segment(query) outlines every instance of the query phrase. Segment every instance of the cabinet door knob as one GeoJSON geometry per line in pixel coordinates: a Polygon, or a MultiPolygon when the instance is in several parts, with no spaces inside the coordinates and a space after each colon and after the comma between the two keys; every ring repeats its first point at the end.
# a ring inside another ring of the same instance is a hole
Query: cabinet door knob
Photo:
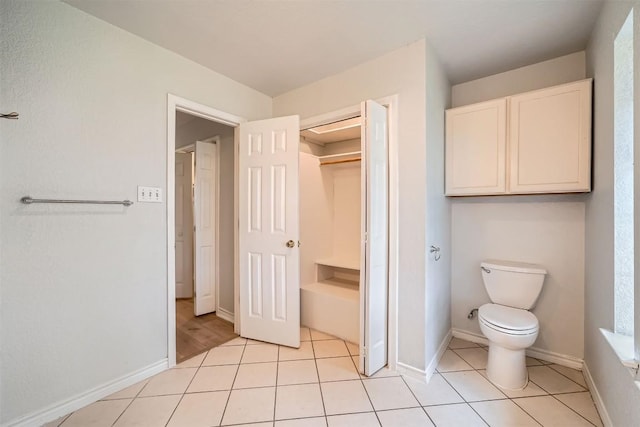
{"type": "Polygon", "coordinates": [[[295,246],[295,242],[292,240],[290,240],[286,242],[286,246],[289,248],[293,248],[295,246]]]}

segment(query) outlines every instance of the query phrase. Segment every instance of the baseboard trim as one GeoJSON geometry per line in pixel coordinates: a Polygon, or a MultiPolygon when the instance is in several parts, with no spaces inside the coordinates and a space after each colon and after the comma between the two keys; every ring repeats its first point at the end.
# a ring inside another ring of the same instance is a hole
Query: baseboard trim
{"type": "Polygon", "coordinates": [[[452,336],[451,329],[445,336],[438,348],[438,350],[424,370],[422,370],[398,361],[396,365],[396,371],[402,375],[416,379],[422,382],[428,383],[433,375],[440,360],[447,348],[452,336]]]}
{"type": "MultiPolygon", "coordinates": [[[[578,370],[582,370],[583,366],[583,360],[572,356],[553,352],[543,349],[532,347],[526,350],[526,355],[532,357],[578,370]]],[[[482,335],[466,331],[460,329],[452,328],[452,335],[455,337],[480,344],[487,345],[489,344],[488,340],[482,335]]]]}
{"type": "Polygon", "coordinates": [[[427,375],[426,371],[411,366],[398,361],[396,365],[396,370],[399,374],[416,379],[422,382],[427,382],[427,375]]]}
{"type": "Polygon", "coordinates": [[[235,322],[235,318],[234,313],[220,307],[218,307],[216,313],[216,315],[224,320],[225,320],[234,324],[235,322]]]}
{"type": "Polygon", "coordinates": [[[168,359],[164,359],[125,375],[67,399],[44,408],[22,416],[3,424],[2,427],[36,427],[59,418],[125,388],[165,370],[168,369],[168,359]]]}
{"type": "Polygon", "coordinates": [[[448,345],[451,340],[452,336],[452,330],[449,330],[442,341],[436,353],[433,357],[425,370],[427,375],[426,381],[429,382],[434,373],[435,372],[440,360],[444,353],[447,349],[448,345]]]}
{"type": "Polygon", "coordinates": [[[605,427],[613,427],[613,424],[599,392],[594,381],[587,364],[583,362],[583,373],[589,389],[601,419],[605,427]]]}

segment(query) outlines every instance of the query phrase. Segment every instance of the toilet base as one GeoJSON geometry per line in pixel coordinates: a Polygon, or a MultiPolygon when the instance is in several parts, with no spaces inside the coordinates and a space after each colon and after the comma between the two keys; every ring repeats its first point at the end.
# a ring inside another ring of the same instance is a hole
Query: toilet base
{"type": "Polygon", "coordinates": [[[490,343],[489,348],[487,371],[487,375],[490,381],[502,388],[512,390],[520,390],[526,387],[528,383],[528,372],[526,367],[525,354],[525,349],[512,350],[500,346],[494,343],[490,343]]]}

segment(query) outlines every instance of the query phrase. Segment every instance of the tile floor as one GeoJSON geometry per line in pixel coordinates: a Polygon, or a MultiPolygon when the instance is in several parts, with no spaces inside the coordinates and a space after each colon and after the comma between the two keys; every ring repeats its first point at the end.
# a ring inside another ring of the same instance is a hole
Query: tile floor
{"type": "Polygon", "coordinates": [[[234,425],[274,427],[395,426],[603,426],[581,372],[531,358],[527,359],[531,381],[524,390],[515,392],[500,390],[486,379],[487,347],[453,338],[429,384],[425,384],[385,369],[370,378],[362,377],[356,371],[358,347],[352,344],[319,332],[301,328],[302,346],[297,350],[238,338],[184,362],[172,369],[123,390],[45,426],[47,427],[100,426],[164,426],[177,427],[234,425]]]}

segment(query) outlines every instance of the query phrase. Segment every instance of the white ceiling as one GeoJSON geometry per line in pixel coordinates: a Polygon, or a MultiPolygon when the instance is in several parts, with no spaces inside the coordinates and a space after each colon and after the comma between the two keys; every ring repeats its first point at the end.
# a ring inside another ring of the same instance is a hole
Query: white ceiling
{"type": "Polygon", "coordinates": [[[426,37],[436,50],[453,85],[584,49],[602,4],[603,0],[163,0],[65,0],[65,2],[181,55],[268,95],[275,96],[336,73],[420,39],[426,37]]]}

